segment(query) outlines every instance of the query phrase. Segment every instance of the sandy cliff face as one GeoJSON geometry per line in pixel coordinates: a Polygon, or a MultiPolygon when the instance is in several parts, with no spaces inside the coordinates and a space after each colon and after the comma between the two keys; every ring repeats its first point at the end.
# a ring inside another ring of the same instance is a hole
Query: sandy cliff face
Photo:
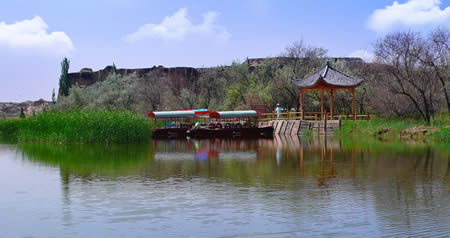
{"type": "Polygon", "coordinates": [[[21,107],[24,109],[24,113],[27,115],[32,115],[34,110],[35,114],[36,113],[42,112],[44,107],[50,103],[52,103],[41,99],[40,99],[36,101],[27,101],[19,103],[9,102],[0,102],[0,117],[4,117],[19,116],[21,107]]]}

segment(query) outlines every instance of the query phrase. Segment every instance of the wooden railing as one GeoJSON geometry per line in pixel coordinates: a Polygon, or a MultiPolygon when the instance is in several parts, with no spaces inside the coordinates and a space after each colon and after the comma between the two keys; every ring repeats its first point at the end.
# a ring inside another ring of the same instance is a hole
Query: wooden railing
{"type": "MultiPolygon", "coordinates": [[[[304,112],[304,115],[303,120],[322,120],[326,118],[328,120],[335,120],[348,119],[352,120],[356,118],[356,120],[369,120],[374,116],[369,113],[367,114],[355,114],[357,115],[349,114],[339,114],[331,116],[329,113],[325,112],[323,116],[323,118],[321,112],[304,112]]],[[[280,117],[279,120],[301,120],[301,112],[282,112],[284,113],[280,113],[280,117]]],[[[258,120],[260,121],[264,121],[277,120],[277,114],[275,113],[264,113],[259,115],[258,120]]]]}

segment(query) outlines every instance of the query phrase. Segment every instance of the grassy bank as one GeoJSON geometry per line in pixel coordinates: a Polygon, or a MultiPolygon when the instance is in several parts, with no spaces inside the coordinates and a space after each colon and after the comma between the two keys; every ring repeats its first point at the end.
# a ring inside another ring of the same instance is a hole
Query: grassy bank
{"type": "Polygon", "coordinates": [[[428,139],[436,141],[450,141],[450,118],[448,114],[446,115],[441,115],[428,126],[423,121],[408,119],[403,120],[397,119],[389,119],[377,117],[369,121],[361,121],[345,120],[342,124],[341,135],[345,135],[356,136],[365,135],[381,137],[389,139],[390,138],[416,139],[419,140],[428,139]]]}
{"type": "Polygon", "coordinates": [[[23,119],[0,120],[0,135],[7,138],[22,141],[60,143],[133,143],[147,141],[151,136],[151,122],[143,115],[139,115],[134,113],[103,110],[72,110],[68,111],[54,111],[42,113],[35,116],[23,119]]]}

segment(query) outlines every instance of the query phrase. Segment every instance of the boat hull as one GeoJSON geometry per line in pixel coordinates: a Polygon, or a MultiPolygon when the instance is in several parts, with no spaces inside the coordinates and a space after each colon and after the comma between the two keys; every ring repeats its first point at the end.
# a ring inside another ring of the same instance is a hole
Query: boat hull
{"type": "Polygon", "coordinates": [[[264,126],[266,127],[243,128],[221,128],[219,129],[201,128],[186,132],[188,137],[195,138],[273,138],[273,132],[274,130],[272,126],[264,126]]]}
{"type": "Polygon", "coordinates": [[[154,129],[153,131],[152,138],[157,139],[184,139],[187,137],[187,133],[186,133],[188,129],[186,128],[161,128],[159,129],[154,129]]]}

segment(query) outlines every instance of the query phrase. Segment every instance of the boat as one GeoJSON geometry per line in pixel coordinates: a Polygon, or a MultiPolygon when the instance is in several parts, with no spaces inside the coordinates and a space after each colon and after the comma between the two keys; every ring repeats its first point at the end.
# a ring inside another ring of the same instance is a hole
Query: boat
{"type": "Polygon", "coordinates": [[[187,136],[194,138],[273,138],[273,132],[274,130],[272,126],[257,126],[257,112],[253,110],[248,110],[246,111],[233,111],[211,112],[209,115],[210,123],[206,126],[195,126],[186,132],[187,136]]]}
{"type": "Polygon", "coordinates": [[[184,111],[172,111],[150,112],[148,113],[148,117],[154,119],[156,125],[158,119],[163,120],[164,122],[164,128],[157,128],[153,130],[152,137],[156,139],[185,139],[187,136],[186,132],[192,127],[192,123],[195,116],[195,110],[186,110],[184,111]]]}
{"type": "Polygon", "coordinates": [[[164,127],[154,129],[152,137],[156,139],[184,139],[188,137],[193,138],[273,138],[273,132],[274,130],[272,126],[257,126],[257,112],[253,110],[241,111],[226,111],[218,112],[205,109],[194,109],[190,110],[172,111],[149,112],[147,117],[154,119],[156,125],[158,119],[164,123],[164,127]]]}

